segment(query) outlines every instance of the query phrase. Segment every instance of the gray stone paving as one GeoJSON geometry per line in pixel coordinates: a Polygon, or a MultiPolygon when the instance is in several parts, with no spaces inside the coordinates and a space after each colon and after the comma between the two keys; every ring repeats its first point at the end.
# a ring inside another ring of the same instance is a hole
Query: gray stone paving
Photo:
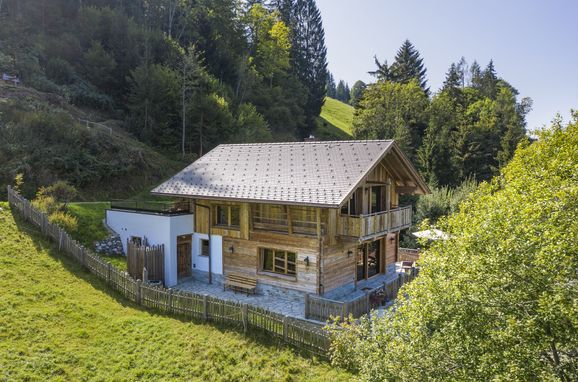
{"type": "MultiPolygon", "coordinates": [[[[191,278],[178,284],[174,289],[183,290],[199,294],[205,294],[225,300],[249,304],[255,306],[261,307],[283,315],[304,319],[304,299],[286,298],[282,294],[270,295],[266,295],[260,294],[250,295],[240,292],[236,292],[229,290],[223,290],[223,286],[219,281],[209,285],[206,280],[202,280],[191,278]]],[[[334,299],[340,301],[349,301],[366,293],[364,288],[372,289],[377,287],[398,277],[399,273],[403,272],[400,267],[400,263],[397,263],[394,272],[386,273],[358,283],[357,289],[343,294],[334,295],[330,292],[323,297],[334,299]]]]}
{"type": "Polygon", "coordinates": [[[200,294],[205,294],[225,300],[239,302],[261,307],[269,310],[278,313],[288,316],[300,318],[304,319],[304,300],[299,301],[278,296],[257,295],[248,295],[244,293],[228,290],[224,291],[222,284],[209,284],[203,281],[190,279],[175,286],[174,289],[184,290],[200,294]]]}

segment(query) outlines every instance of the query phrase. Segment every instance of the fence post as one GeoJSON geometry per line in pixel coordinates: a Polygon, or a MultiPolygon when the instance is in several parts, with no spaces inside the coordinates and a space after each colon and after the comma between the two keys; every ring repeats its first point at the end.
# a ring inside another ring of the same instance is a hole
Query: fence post
{"type": "Polygon", "coordinates": [[[287,342],[288,336],[288,318],[287,316],[283,316],[283,338],[285,342],[287,342]]]}
{"type": "Polygon", "coordinates": [[[305,294],[304,305],[304,315],[306,319],[308,319],[310,315],[310,309],[309,302],[310,304],[309,297],[309,293],[305,294]]]}
{"type": "Polygon", "coordinates": [[[172,313],[173,297],[173,289],[169,288],[168,291],[168,302],[167,311],[170,313],[172,313]]]}
{"type": "Polygon", "coordinates": [[[110,285],[111,279],[112,266],[109,262],[108,264],[107,275],[107,284],[110,285]]]}
{"type": "Polygon", "coordinates": [[[341,308],[342,306],[341,313],[341,321],[344,321],[347,316],[348,307],[348,303],[347,302],[343,302],[341,308]]]}
{"type": "Polygon", "coordinates": [[[209,317],[208,306],[209,302],[208,299],[208,295],[204,294],[203,297],[203,316],[205,321],[208,321],[209,317]]]}
{"type": "Polygon", "coordinates": [[[248,306],[247,304],[243,304],[241,308],[241,313],[243,328],[244,333],[246,333],[248,330],[248,306]]]}
{"type": "Polygon", "coordinates": [[[135,302],[140,305],[141,303],[141,281],[140,279],[136,281],[136,285],[135,302]]]}
{"type": "Polygon", "coordinates": [[[369,316],[371,308],[370,303],[370,297],[369,293],[366,293],[365,296],[366,312],[369,316]]]}

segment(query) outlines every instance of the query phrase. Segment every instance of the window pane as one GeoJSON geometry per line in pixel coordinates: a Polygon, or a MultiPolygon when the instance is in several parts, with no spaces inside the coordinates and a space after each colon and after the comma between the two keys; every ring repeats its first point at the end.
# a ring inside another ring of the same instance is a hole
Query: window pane
{"type": "Polygon", "coordinates": [[[201,255],[204,256],[209,256],[209,251],[210,249],[209,244],[209,240],[201,239],[201,255]]]}
{"type": "Polygon", "coordinates": [[[240,208],[237,206],[231,206],[231,220],[230,225],[233,226],[237,226],[237,228],[240,224],[240,208]]]}
{"type": "Polygon", "coordinates": [[[216,224],[219,225],[228,225],[228,208],[225,206],[217,206],[216,209],[216,224]]]}
{"type": "Polygon", "coordinates": [[[291,252],[287,252],[287,260],[294,263],[296,262],[296,254],[291,252]]]}
{"type": "Polygon", "coordinates": [[[270,249],[262,249],[263,270],[269,271],[273,271],[273,251],[270,249]]]}

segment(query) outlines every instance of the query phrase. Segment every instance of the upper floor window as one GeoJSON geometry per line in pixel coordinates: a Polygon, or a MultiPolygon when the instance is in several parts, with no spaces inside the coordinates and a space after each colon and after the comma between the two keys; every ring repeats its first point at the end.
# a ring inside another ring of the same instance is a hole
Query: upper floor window
{"type": "Polygon", "coordinates": [[[358,214],[357,201],[357,191],[352,194],[352,195],[350,199],[342,206],[341,210],[341,214],[346,215],[356,215],[358,214]]]}
{"type": "Polygon", "coordinates": [[[220,226],[232,227],[237,228],[240,226],[240,210],[239,206],[223,205],[217,205],[215,208],[215,225],[220,226]]]}

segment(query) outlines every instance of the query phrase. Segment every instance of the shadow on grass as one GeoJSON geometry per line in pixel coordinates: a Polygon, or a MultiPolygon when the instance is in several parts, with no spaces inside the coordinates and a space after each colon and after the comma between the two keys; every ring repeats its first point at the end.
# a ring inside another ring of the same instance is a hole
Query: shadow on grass
{"type": "Polygon", "coordinates": [[[227,334],[231,333],[244,335],[251,342],[265,347],[269,349],[290,348],[297,355],[314,360],[316,362],[325,362],[326,358],[314,355],[305,350],[284,342],[281,338],[274,337],[255,329],[250,330],[246,333],[242,333],[242,324],[230,324],[213,321],[206,321],[199,319],[186,317],[176,314],[171,314],[150,308],[144,307],[128,299],[118,292],[107,285],[105,281],[99,278],[74,259],[58,249],[57,245],[39,231],[35,226],[28,222],[17,212],[11,210],[17,229],[31,237],[35,249],[39,251],[46,250],[51,257],[56,260],[70,273],[78,279],[90,284],[96,290],[105,293],[122,306],[144,312],[154,316],[174,319],[184,323],[191,323],[197,325],[209,326],[227,334]]]}

